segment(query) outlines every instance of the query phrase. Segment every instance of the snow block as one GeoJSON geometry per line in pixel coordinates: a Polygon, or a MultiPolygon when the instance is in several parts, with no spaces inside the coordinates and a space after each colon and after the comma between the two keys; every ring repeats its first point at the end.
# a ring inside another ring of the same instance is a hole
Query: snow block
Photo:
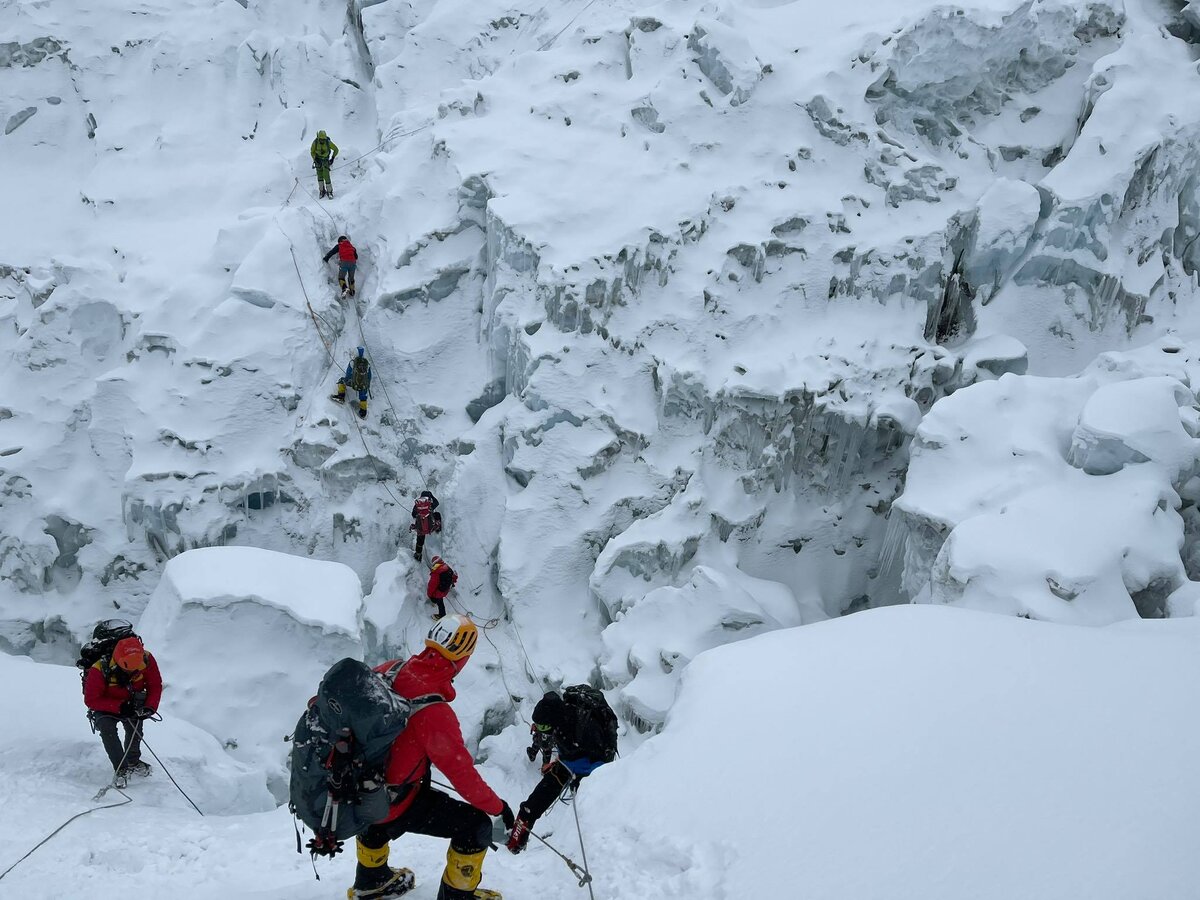
{"type": "Polygon", "coordinates": [[[1187,377],[1184,365],[1166,345],[1107,355],[1082,376],[1064,378],[1004,376],[966,388],[937,403],[918,428],[904,492],[892,509],[907,530],[903,587],[911,598],[1063,622],[1105,624],[1125,618],[1166,615],[1169,595],[1187,580],[1183,561],[1192,557],[1180,510],[1180,493],[1195,471],[1197,455],[1195,396],[1180,379],[1187,377]]]}
{"type": "Polygon", "coordinates": [[[818,610],[803,610],[790,589],[779,583],[749,576],[738,570],[696,565],[688,582],[680,587],[662,587],[652,591],[602,633],[606,653],[600,661],[604,678],[623,687],[619,695],[626,716],[643,730],[661,727],[675,698],[679,678],[688,662],[705,650],[770,631],[824,618],[818,610]]]}
{"type": "Polygon", "coordinates": [[[1162,376],[1101,386],[1088,400],[1080,414],[1068,454],[1067,461],[1091,475],[1108,475],[1128,465],[1154,460],[1169,471],[1173,482],[1195,465],[1200,444],[1181,422],[1181,412],[1194,422],[1196,397],[1175,379],[1162,376]]]}
{"type": "Polygon", "coordinates": [[[728,95],[731,107],[742,105],[749,99],[755,87],[762,77],[763,68],[745,37],[733,29],[708,19],[695,23],[688,38],[688,48],[697,54],[696,64],[722,94],[728,95]]]}
{"type": "Polygon", "coordinates": [[[286,795],[286,744],[280,739],[291,730],[329,665],[346,656],[361,659],[361,588],[356,574],[344,565],[251,548],[229,547],[196,549],[171,559],[137,627],[159,662],[165,683],[164,714],[187,719],[220,739],[235,757],[262,768],[277,799],[286,795]]]}

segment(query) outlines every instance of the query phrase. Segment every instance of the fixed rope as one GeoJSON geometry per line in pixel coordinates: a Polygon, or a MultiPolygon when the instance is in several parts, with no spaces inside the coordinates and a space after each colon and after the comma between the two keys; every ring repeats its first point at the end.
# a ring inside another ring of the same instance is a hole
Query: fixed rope
{"type": "Polygon", "coordinates": [[[58,834],[74,821],[88,814],[102,810],[116,808],[131,803],[133,799],[120,788],[114,786],[111,788],[122,795],[125,799],[118,802],[95,807],[82,811],[70,817],[39,842],[19,859],[12,864],[0,874],[0,880],[7,876],[10,872],[58,834]]]}
{"type": "MultiPolygon", "coordinates": [[[[579,887],[588,886],[590,894],[591,890],[590,884],[593,879],[587,868],[586,863],[581,867],[569,857],[555,847],[545,838],[531,830],[529,833],[549,849],[565,863],[575,877],[579,879],[579,887]]],[[[435,779],[430,779],[432,785],[446,789],[462,796],[460,792],[453,786],[435,779]]],[[[594,893],[591,898],[594,900],[594,893]]],[[[576,815],[577,825],[578,820],[576,815]]]]}
{"type": "Polygon", "coordinates": [[[380,144],[358,156],[331,167],[331,171],[336,171],[356,163],[369,156],[379,152],[391,142],[416,134],[433,126],[435,119],[410,130],[399,133],[395,133],[400,126],[394,126],[385,136],[380,144]]]}
{"type": "Polygon", "coordinates": [[[550,48],[559,37],[590,7],[597,1],[595,0],[589,0],[589,2],[585,5],[557,32],[548,40],[539,45],[538,52],[544,51],[550,48]]]}
{"type": "MultiPolygon", "coordinates": [[[[124,752],[113,772],[112,779],[93,798],[93,802],[98,802],[110,790],[115,790],[126,798],[121,801],[88,809],[71,816],[0,874],[0,881],[16,867],[67,827],[70,823],[86,815],[101,810],[119,807],[131,803],[133,799],[122,790],[123,785],[117,784],[120,773],[133,746],[133,735],[128,735],[124,752]]],[[[135,735],[141,738],[141,722],[139,719],[134,726],[135,735]]],[[[93,721],[93,731],[95,731],[95,726],[93,721]]]]}
{"type": "Polygon", "coordinates": [[[199,815],[203,817],[205,815],[196,804],[178,783],[163,762],[155,753],[150,745],[143,738],[142,743],[145,748],[150,752],[152,756],[169,779],[179,792],[199,815]]]}

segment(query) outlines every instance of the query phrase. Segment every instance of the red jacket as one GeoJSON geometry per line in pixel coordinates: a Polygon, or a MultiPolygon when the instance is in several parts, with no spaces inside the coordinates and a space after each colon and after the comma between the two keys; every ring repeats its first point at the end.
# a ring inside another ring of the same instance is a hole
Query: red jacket
{"type": "Polygon", "coordinates": [[[357,254],[356,249],[349,240],[338,242],[337,246],[339,259],[342,262],[353,262],[357,261],[357,254]]]}
{"type": "MultiPolygon", "coordinates": [[[[451,680],[462,666],[443,657],[435,650],[428,648],[407,661],[396,674],[391,689],[408,700],[435,693],[446,700],[417,710],[410,718],[406,727],[393,743],[386,772],[388,783],[393,785],[416,784],[415,788],[390,808],[386,821],[393,821],[409,807],[422,787],[419,783],[429,774],[431,763],[443,773],[455,789],[467,802],[492,816],[499,815],[504,803],[480,776],[465,746],[458,720],[449,703],[457,696],[451,680]]],[[[375,668],[383,673],[396,662],[391,661],[375,668]]]]}
{"type": "Polygon", "coordinates": [[[427,597],[431,600],[442,600],[448,595],[451,589],[457,581],[457,574],[448,566],[443,563],[432,568],[427,588],[427,597]]]}
{"type": "Polygon", "coordinates": [[[147,666],[143,671],[130,674],[113,664],[106,658],[97,662],[87,671],[84,682],[84,697],[87,708],[94,711],[118,715],[122,704],[130,698],[133,691],[146,691],[145,709],[157,710],[161,699],[162,682],[160,673],[153,655],[146,651],[147,666]]]}

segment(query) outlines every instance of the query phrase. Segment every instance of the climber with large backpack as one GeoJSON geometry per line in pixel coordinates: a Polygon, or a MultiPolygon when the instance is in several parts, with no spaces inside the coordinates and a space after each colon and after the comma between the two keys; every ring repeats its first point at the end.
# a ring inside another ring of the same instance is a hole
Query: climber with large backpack
{"type": "Polygon", "coordinates": [[[498,892],[479,888],[483,859],[491,841],[493,816],[501,817],[507,829],[514,824],[512,809],[481,778],[465,746],[459,722],[449,703],[457,696],[452,682],[471,656],[479,636],[476,626],[467,616],[452,615],[435,622],[425,640],[425,649],[405,661],[393,660],[371,669],[356,660],[344,659],[329,670],[294,734],[291,761],[291,807],[315,833],[308,847],[314,855],[335,855],[349,837],[356,837],[357,861],[354,883],[347,893],[349,900],[377,900],[402,896],[416,885],[412,870],[388,866],[389,842],[408,832],[451,839],[437,900],[502,900],[498,892]],[[431,767],[436,766],[464,800],[455,799],[431,786],[431,767]]]}
{"type": "Polygon", "coordinates": [[[365,356],[365,348],[359,346],[356,355],[347,366],[343,377],[339,379],[337,392],[331,396],[332,400],[340,403],[344,402],[348,386],[358,393],[359,405],[358,412],[359,418],[367,418],[367,404],[372,376],[371,367],[369,361],[365,356]]]}
{"type": "Polygon", "coordinates": [[[432,533],[440,533],[442,529],[442,518],[441,513],[436,511],[439,505],[438,499],[429,490],[422,490],[414,503],[411,513],[413,521],[410,525],[410,531],[416,532],[416,543],[413,556],[418,560],[422,559],[426,537],[432,533]]]}
{"type": "Polygon", "coordinates": [[[446,616],[445,600],[451,590],[457,582],[458,574],[439,556],[434,556],[431,561],[431,568],[429,580],[427,586],[427,599],[437,607],[437,612],[434,616],[435,620],[446,616]]]}
{"type": "Polygon", "coordinates": [[[82,671],[84,700],[93,731],[99,733],[113,769],[113,786],[124,787],[129,775],[150,776],[151,766],[141,760],[141,743],[143,723],[156,715],[163,689],[161,676],[155,659],[145,648],[129,622],[115,619],[101,622],[94,628],[92,640],[81,649],[81,655],[76,664],[82,671]],[[124,730],[123,739],[117,735],[119,726],[124,730]]]}
{"type": "Polygon", "coordinates": [[[534,708],[532,730],[535,736],[533,753],[526,752],[532,762],[539,750],[551,745],[557,749],[558,758],[542,766],[543,777],[521,806],[505,846],[514,854],[524,851],[536,821],[569,789],[577,789],[581,781],[598,767],[616,758],[618,722],[615,714],[599,690],[587,684],[566,687],[561,695],[554,691],[547,692],[534,708]]]}
{"type": "Polygon", "coordinates": [[[335,245],[323,256],[323,261],[328,263],[335,253],[338,257],[339,266],[338,273],[338,285],[343,297],[348,295],[352,298],[355,294],[355,276],[358,257],[357,251],[346,235],[340,235],[335,245]]]}
{"type": "Polygon", "coordinates": [[[310,147],[310,153],[317,176],[320,198],[333,197],[333,191],[330,179],[330,169],[339,152],[337,145],[330,139],[325,130],[319,130],[310,147]]]}

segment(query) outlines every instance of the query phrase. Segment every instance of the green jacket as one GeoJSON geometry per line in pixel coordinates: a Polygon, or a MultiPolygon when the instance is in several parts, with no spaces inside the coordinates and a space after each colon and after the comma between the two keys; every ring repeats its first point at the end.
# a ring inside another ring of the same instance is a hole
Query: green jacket
{"type": "Polygon", "coordinates": [[[327,137],[323,139],[318,137],[314,139],[311,145],[310,152],[313,160],[318,162],[325,161],[332,162],[337,156],[339,151],[337,146],[332,140],[327,137]]]}

